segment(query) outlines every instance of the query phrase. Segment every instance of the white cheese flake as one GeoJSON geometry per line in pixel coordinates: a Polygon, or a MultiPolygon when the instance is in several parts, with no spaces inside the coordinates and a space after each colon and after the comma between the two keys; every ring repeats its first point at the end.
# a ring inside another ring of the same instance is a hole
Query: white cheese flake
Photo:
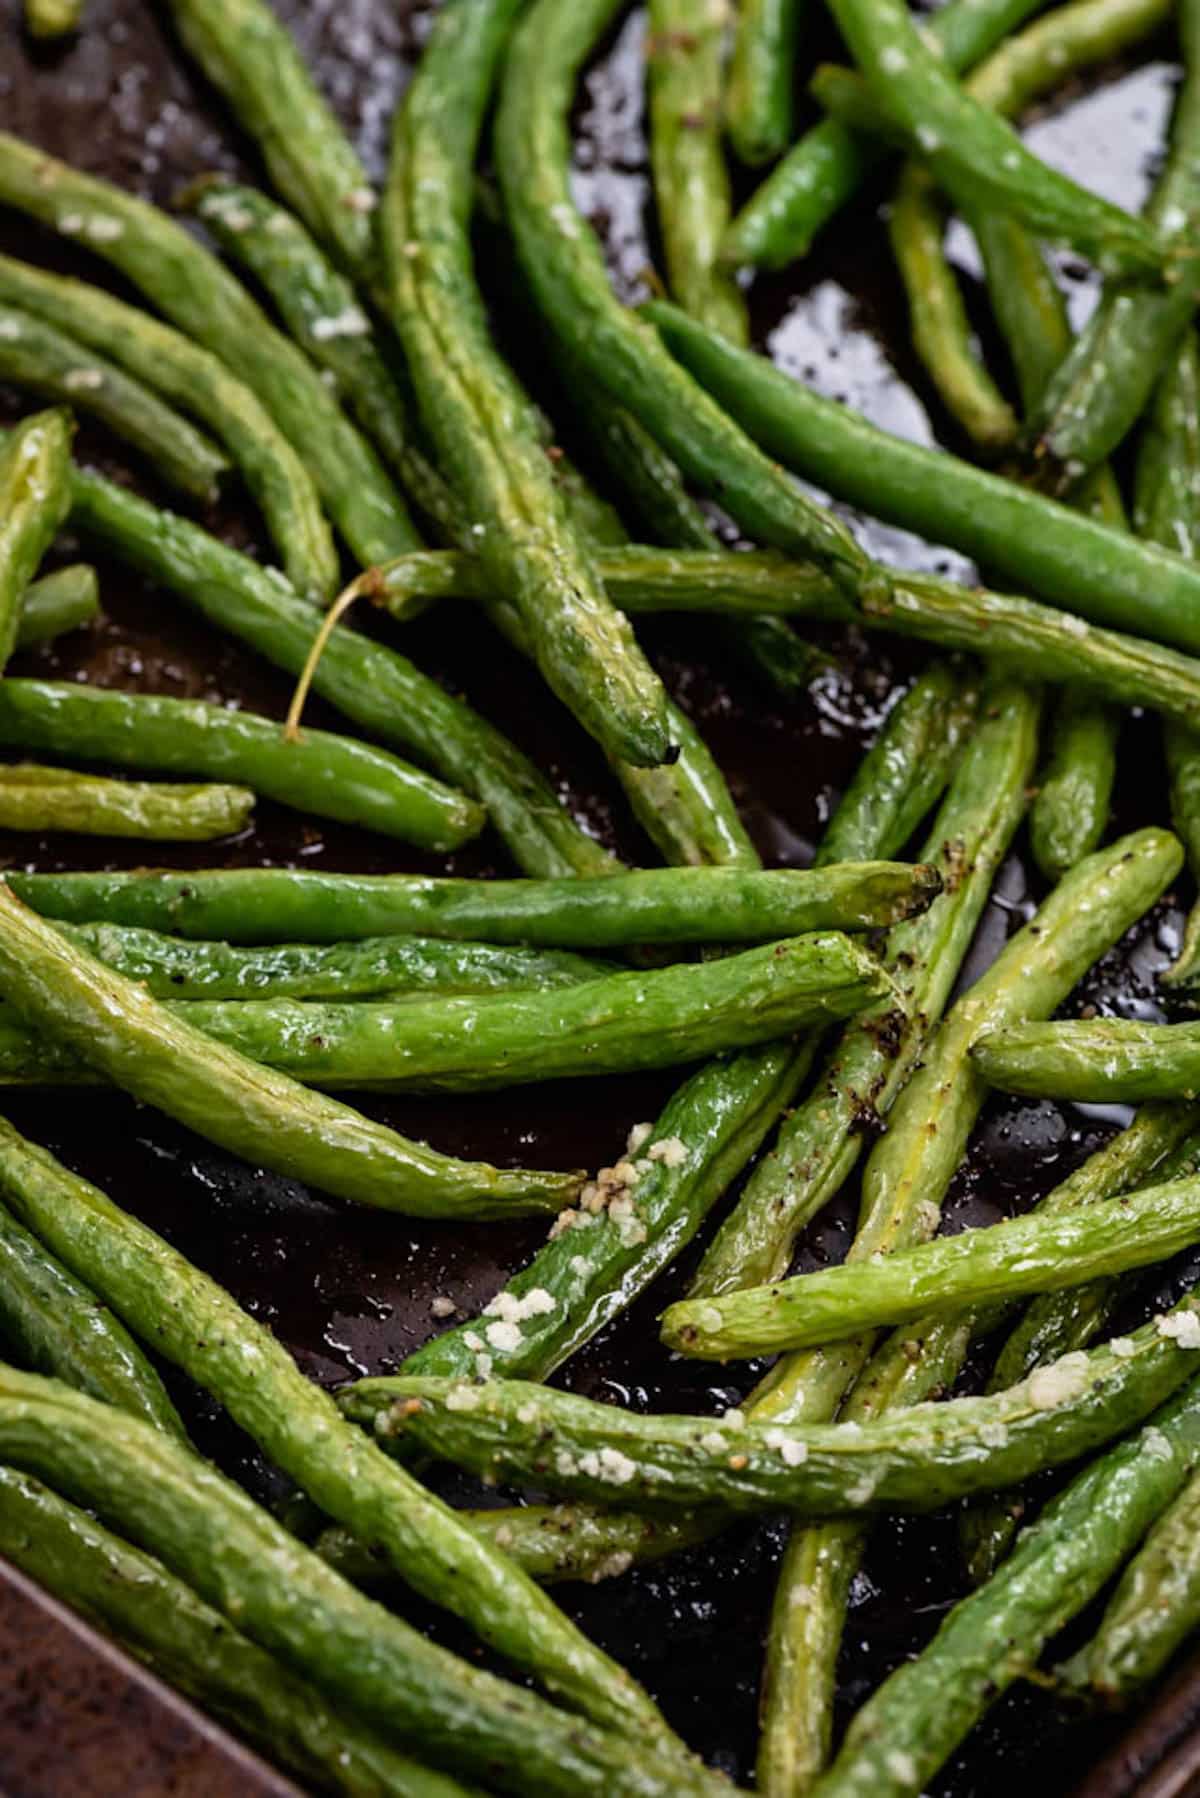
{"type": "Polygon", "coordinates": [[[1157,1316],[1155,1323],[1157,1332],[1163,1337],[1173,1339],[1181,1349],[1200,1349],[1200,1315],[1190,1309],[1157,1316]]]}

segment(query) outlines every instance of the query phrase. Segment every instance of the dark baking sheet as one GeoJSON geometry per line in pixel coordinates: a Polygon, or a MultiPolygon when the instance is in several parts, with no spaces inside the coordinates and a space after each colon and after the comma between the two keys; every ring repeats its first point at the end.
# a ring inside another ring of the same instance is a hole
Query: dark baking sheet
{"type": "MultiPolygon", "coordinates": [[[[310,1376],[325,1384],[390,1368],[429,1334],[435,1293],[475,1309],[536,1246],[539,1225],[447,1230],[335,1206],[294,1183],[253,1171],[152,1112],[105,1093],[6,1097],[14,1121],[159,1229],[275,1330],[310,1376]]],[[[86,33],[69,47],[33,53],[18,31],[19,0],[0,0],[0,117],[5,127],[164,204],[186,179],[214,166],[257,174],[256,160],[216,98],[182,57],[151,0],[88,0],[86,33]]],[[[730,667],[704,629],[680,619],[645,632],[663,677],[706,732],[768,865],[803,865],[837,794],[915,661],[881,639],[835,638],[839,666],[800,702],[784,705],[730,667]]],[[[695,1747],[743,1779],[752,1770],[757,1679],[781,1526],[738,1527],[709,1548],[598,1588],[559,1587],[561,1603],[636,1672],[695,1747]]],[[[796,271],[756,284],[756,340],[788,368],[896,431],[962,448],[915,370],[873,192],[796,271]]],[[[282,716],[290,683],[119,567],[102,566],[105,621],[55,647],[23,656],[13,670],[241,704],[282,716]]],[[[654,1115],[677,1076],[563,1084],[462,1100],[367,1101],[374,1113],[453,1152],[548,1166],[610,1162],[631,1123],[654,1115]]],[[[572,807],[626,855],[650,859],[597,754],[502,643],[449,628],[433,614],[405,631],[404,648],[481,707],[550,769],[572,807]]],[[[879,1529],[855,1588],[841,1670],[841,1706],[846,1715],[897,1661],[919,1649],[960,1591],[953,1529],[945,1519],[895,1521],[879,1529]]],[[[618,283],[632,296],[651,257],[641,116],[641,14],[634,11],[591,74],[577,115],[580,196],[605,236],[618,283]]],[[[376,175],[381,171],[388,121],[434,10],[396,0],[281,0],[280,7],[376,175]]],[[[1046,113],[1030,130],[1037,148],[1118,200],[1138,204],[1158,152],[1176,73],[1169,40],[1046,113]]],[[[952,1229],[1023,1209],[1101,1143],[1122,1117],[1095,1109],[998,1100],[988,1108],[947,1210],[952,1229]]],[[[933,1788],[945,1798],[987,1798],[1020,1783],[1030,1795],[1065,1792],[1120,1732],[1117,1722],[1079,1724],[1031,1686],[1007,1696],[933,1788]]],[[[636,1407],[700,1410],[731,1402],[752,1383],[753,1370],[671,1362],[657,1347],[654,1316],[686,1284],[689,1254],[634,1311],[576,1357],[561,1377],[576,1390],[636,1407]]],[[[402,846],[261,805],[256,829],[222,848],[222,861],[369,870],[504,871],[504,853],[488,838],[444,864],[406,853],[402,846]]],[[[1154,1016],[1154,972],[1168,960],[1190,892],[1180,888],[1093,973],[1076,1002],[1154,1016]]],[[[211,1402],[168,1375],[200,1446],[264,1497],[277,1489],[271,1471],[211,1402]]],[[[1135,718],[1126,730],[1119,824],[1168,821],[1157,730],[1135,718]]],[[[1004,867],[968,967],[977,973],[1042,893],[1021,845],[1004,867]]],[[[140,855],[90,841],[0,836],[0,865],[43,868],[134,864],[140,855]]],[[[0,219],[0,247],[104,281],[107,273],[21,220],[0,219]]],[[[45,1707],[29,1719],[0,1708],[0,1789],[45,1792],[66,1788],[8,1780],[29,1731],[50,1728],[45,1707]]],[[[879,525],[865,526],[872,547],[891,559],[968,571],[965,562],[879,525]]],[[[806,1265],[841,1254],[854,1211],[851,1193],[805,1239],[806,1265]]],[[[150,475],[85,426],[80,453],[159,498],[150,475]]],[[[203,521],[245,547],[260,548],[253,519],[230,506],[203,521]]],[[[1087,270],[1063,261],[1072,307],[1081,318],[1094,291],[1087,270]]],[[[118,1752],[110,1774],[89,1767],[87,1791],[105,1796],[129,1784],[118,1752]]],[[[427,1615],[430,1629],[474,1653],[442,1616],[427,1615]]],[[[164,853],[174,865],[204,865],[211,850],[164,853]]],[[[0,389],[4,417],[28,408],[0,389]]],[[[15,1641],[0,1686],[18,1677],[15,1641]]],[[[408,1617],[427,1614],[407,1595],[396,1598],[408,1617]]],[[[972,248],[964,236],[954,247],[969,270],[972,248]]]]}

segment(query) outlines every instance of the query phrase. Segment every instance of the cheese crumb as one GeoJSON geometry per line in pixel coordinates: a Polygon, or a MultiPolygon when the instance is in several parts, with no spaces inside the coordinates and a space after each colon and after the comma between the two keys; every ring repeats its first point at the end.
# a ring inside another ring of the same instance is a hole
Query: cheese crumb
{"type": "Polygon", "coordinates": [[[688,1161],[688,1151],[685,1145],[677,1135],[651,1143],[647,1151],[648,1158],[653,1161],[660,1161],[669,1169],[681,1168],[688,1161]]]}
{"type": "Polygon", "coordinates": [[[591,1262],[584,1255],[576,1255],[571,1258],[569,1265],[572,1272],[581,1277],[586,1277],[591,1271],[591,1262]]]}
{"type": "Polygon", "coordinates": [[[888,1750],[885,1760],[885,1767],[892,1777],[908,1786],[916,1786],[918,1779],[918,1771],[912,1755],[897,1749],[888,1750]]]}
{"type": "Polygon", "coordinates": [[[523,1341],[523,1335],[519,1325],[510,1321],[497,1320],[489,1323],[485,1329],[485,1335],[490,1347],[498,1352],[513,1353],[520,1347],[523,1341]]]}
{"type": "Polygon", "coordinates": [[[1087,1357],[1077,1352],[1036,1371],[1027,1382],[1030,1402],[1038,1410],[1050,1410],[1070,1402],[1084,1390],[1088,1384],[1087,1357]]]}
{"type": "Polygon", "coordinates": [[[359,307],[351,305],[343,309],[340,313],[314,319],[310,325],[311,334],[316,341],[321,342],[337,338],[368,335],[370,331],[370,321],[359,307]]]}
{"type": "Polygon", "coordinates": [[[343,205],[349,210],[360,215],[366,215],[373,211],[377,204],[377,195],[368,188],[357,188],[348,191],[343,197],[343,205]]]}
{"type": "Polygon", "coordinates": [[[984,1422],[979,1431],[980,1440],[986,1447],[998,1449],[1003,1448],[1008,1442],[1008,1429],[1001,1421],[984,1422]]]}
{"type": "Polygon", "coordinates": [[[457,1308],[455,1302],[447,1296],[439,1295],[431,1300],[430,1307],[432,1314],[439,1318],[446,1318],[455,1314],[457,1308]]]}
{"type": "Polygon", "coordinates": [[[485,1381],[490,1378],[493,1366],[493,1360],[491,1356],[485,1353],[478,1353],[475,1358],[475,1368],[478,1378],[485,1381]]]}
{"type": "Polygon", "coordinates": [[[480,1402],[480,1394],[471,1386],[462,1385],[452,1388],[447,1394],[444,1402],[446,1410],[456,1412],[467,1412],[476,1410],[480,1402]]]}
{"type": "Polygon", "coordinates": [[[1161,1429],[1151,1426],[1144,1431],[1140,1439],[1144,1452],[1165,1460],[1171,1459],[1173,1453],[1170,1441],[1161,1429]]]}
{"type": "Polygon", "coordinates": [[[524,1425],[529,1426],[536,1422],[537,1416],[537,1408],[535,1404],[527,1403],[518,1408],[516,1412],[517,1421],[524,1425]]]}
{"type": "Polygon", "coordinates": [[[636,1476],[637,1467],[634,1461],[615,1448],[607,1446],[599,1450],[599,1459],[604,1477],[618,1484],[628,1483],[636,1476]]]}
{"type": "Polygon", "coordinates": [[[636,1156],[652,1135],[653,1131],[653,1124],[649,1122],[636,1124],[630,1129],[627,1140],[626,1149],[627,1155],[631,1157],[636,1156]]]}
{"type": "Polygon", "coordinates": [[[793,1467],[801,1465],[808,1457],[808,1447],[805,1442],[792,1438],[787,1438],[779,1445],[779,1452],[786,1466],[793,1467]]]}
{"type": "Polygon", "coordinates": [[[1200,1315],[1190,1309],[1157,1316],[1156,1329],[1161,1336],[1174,1339],[1180,1348],[1187,1349],[1200,1349],[1200,1315]]]}
{"type": "Polygon", "coordinates": [[[588,1576],[589,1583],[598,1583],[609,1578],[618,1577],[626,1572],[633,1564],[634,1557],[630,1551],[614,1551],[597,1563],[588,1576]]]}
{"type": "Polygon", "coordinates": [[[719,1432],[714,1430],[707,1433],[700,1438],[699,1445],[705,1452],[716,1455],[726,1452],[728,1445],[727,1441],[719,1432]]]}
{"type": "Polygon", "coordinates": [[[94,368],[78,368],[68,372],[64,378],[64,386],[70,391],[92,391],[100,389],[104,384],[104,375],[102,371],[94,368]]]}
{"type": "Polygon", "coordinates": [[[737,1408],[729,1408],[723,1414],[723,1421],[731,1428],[741,1430],[745,1425],[746,1419],[742,1410],[737,1408]]]}
{"type": "Polygon", "coordinates": [[[1127,1337],[1112,1338],[1108,1345],[1113,1355],[1121,1359],[1131,1358],[1137,1353],[1137,1346],[1131,1338],[1127,1337]]]}
{"type": "Polygon", "coordinates": [[[463,1340],[465,1345],[469,1350],[477,1352],[483,1350],[484,1344],[482,1337],[474,1330],[464,1331],[463,1340]]]}

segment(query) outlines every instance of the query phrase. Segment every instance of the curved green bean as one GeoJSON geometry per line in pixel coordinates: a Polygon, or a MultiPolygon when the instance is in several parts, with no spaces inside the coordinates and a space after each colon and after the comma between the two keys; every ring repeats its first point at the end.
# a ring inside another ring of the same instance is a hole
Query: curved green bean
{"type": "Polygon", "coordinates": [[[801,1516],[827,1516],[870,1509],[929,1510],[967,1494],[1012,1484],[1045,1467],[1071,1460],[1142,1420],[1196,1373],[1197,1357],[1170,1332],[1200,1339],[1200,1315],[1190,1299],[1181,1306],[1121,1343],[1127,1357],[1106,1345],[1055,1364],[1005,1393],[896,1408],[855,1428],[836,1423],[783,1427],[727,1414],[721,1418],[643,1414],[524,1381],[489,1380],[481,1384],[403,1374],[362,1379],[338,1391],[340,1409],[386,1448],[405,1456],[414,1444],[422,1451],[512,1484],[649,1509],[719,1506],[737,1512],[782,1508],[801,1516]]]}
{"type": "Polygon", "coordinates": [[[8,434],[0,451],[0,671],[7,665],[18,640],[24,595],[70,508],[70,450],[73,425],[62,411],[47,411],[30,416],[8,434]]]}
{"type": "MultiPolygon", "coordinates": [[[[653,302],[643,309],[673,351],[766,449],[806,477],[882,518],[971,555],[999,575],[1016,580],[1035,594],[1100,623],[1155,636],[1186,649],[1200,649],[1200,568],[995,475],[945,454],[891,437],[841,405],[813,393],[762,358],[737,349],[663,302],[653,302]]],[[[902,584],[924,588],[927,581],[906,579],[902,584]]]]}
{"type": "MultiPolygon", "coordinates": [[[[276,330],[244,287],[181,225],[151,205],[106,182],[73,169],[11,135],[0,133],[0,199],[103,257],[139,288],[179,329],[221,358],[235,375],[255,391],[309,469],[329,513],[357,560],[367,566],[416,546],[417,538],[401,499],[369,445],[350,423],[302,351],[276,330]]],[[[336,579],[336,565],[331,559],[319,583],[314,579],[311,591],[328,593],[336,579]]]]}
{"type": "Polygon", "coordinates": [[[592,949],[650,943],[762,943],[826,928],[873,928],[923,910],[940,889],[940,875],[927,865],[875,862],[812,870],[654,869],[590,880],[534,881],[453,879],[440,877],[329,875],[311,870],[269,869],[11,875],[12,890],[47,913],[76,922],[112,922],[235,942],[332,942],[396,932],[574,949],[592,949]]]}
{"type": "Polygon", "coordinates": [[[254,391],[229,371],[219,357],[147,313],[88,283],[46,272],[10,258],[0,256],[0,300],[34,315],[147,381],[183,411],[199,420],[227,451],[261,512],[284,568],[299,591],[319,600],[336,585],[338,562],[313,482],[295,450],[254,391]]]}
{"type": "Polygon", "coordinates": [[[744,163],[755,167],[775,159],[790,147],[793,139],[795,66],[805,0],[743,0],[738,15],[725,95],[725,115],[728,134],[738,157],[744,163]]]}
{"type": "MultiPolygon", "coordinates": [[[[719,245],[730,215],[730,183],[721,140],[721,107],[725,30],[725,15],[707,0],[651,0],[648,22],[650,35],[647,55],[651,164],[668,287],[683,309],[736,342],[748,342],[749,326],[745,303],[734,276],[718,262],[719,245]]],[[[739,24],[739,43],[745,51],[750,22],[744,13],[739,24]]]]}
{"type": "Polygon", "coordinates": [[[1002,1090],[1087,1102],[1139,1102],[1145,1099],[1194,1098],[1200,1091],[1200,1024],[1155,1025],[1128,1018],[1099,1018],[1013,1026],[983,1034],[972,1046],[971,1055],[982,1078],[1002,1090]]]}
{"type": "Polygon", "coordinates": [[[27,586],[22,597],[15,647],[22,649],[50,641],[92,622],[99,614],[98,583],[95,570],[87,564],[72,564],[40,578],[27,586]]]}
{"type": "Polygon", "coordinates": [[[1081,1472],[1021,1538],[1012,1557],[986,1587],[953,1607],[926,1651],[891,1674],[855,1716],[834,1765],[812,1788],[813,1798],[916,1798],[969,1730],[1008,1686],[1036,1666],[1045,1643],[1090,1601],[1178,1493],[1200,1458],[1200,1383],[1192,1381],[1140,1430],[1081,1472]]]}
{"type": "Polygon", "coordinates": [[[353,1589],[229,1480],[160,1433],[40,1377],[6,1370],[0,1378],[0,1456],[104,1515],[115,1528],[156,1557],[258,1644],[319,1685],[329,1698],[437,1762],[452,1764],[516,1794],[613,1794],[625,1798],[659,1798],[727,1792],[727,1784],[694,1764],[653,1752],[653,1747],[601,1729],[467,1664],[353,1589]]]}
{"type": "Polygon", "coordinates": [[[464,1788],[452,1779],[418,1765],[346,1713],[337,1714],[317,1686],[295,1674],[249,1640],[159,1562],[112,1534],[86,1513],[25,1474],[0,1465],[0,1554],[85,1617],[109,1631],[144,1664],[320,1789],[356,1798],[389,1793],[395,1798],[464,1798],[464,1788]]]}
{"type": "Polygon", "coordinates": [[[430,849],[452,850],[479,833],[485,818],[479,805],[390,754],[352,738],[306,729],[293,736],[272,720],[206,702],[96,688],[75,683],[9,679],[0,684],[0,743],[12,748],[54,750],[57,754],[138,769],[239,781],[263,796],[305,811],[374,829],[430,849]]]}
{"type": "MultiPolygon", "coordinates": [[[[724,256],[730,264],[780,268],[802,258],[821,229],[852,197],[887,153],[873,134],[854,132],[837,119],[826,118],[808,129],[746,203],[735,218],[725,239],[724,256]]],[[[959,75],[984,57],[1038,9],[1039,0],[950,0],[921,22],[952,72],[959,75]]]]}
{"type": "Polygon", "coordinates": [[[607,599],[588,550],[569,520],[526,401],[494,347],[475,280],[469,234],[474,154],[496,69],[520,0],[454,0],[441,14],[396,119],[391,169],[379,225],[388,315],[405,349],[426,426],[472,520],[478,555],[495,585],[517,610],[546,683],[611,755],[646,768],[673,760],[665,691],[637,644],[627,620],[607,599]]]}
{"type": "Polygon", "coordinates": [[[218,447],[140,381],[124,373],[116,364],[64,335],[34,315],[7,304],[0,304],[0,378],[19,388],[93,416],[152,462],[156,472],[169,484],[207,504],[216,498],[219,480],[230,464],[218,447]]]}
{"type": "Polygon", "coordinates": [[[343,999],[404,994],[484,993],[524,986],[544,991],[620,972],[620,964],[566,952],[398,935],[324,944],[288,943],[246,948],[219,941],[189,941],[143,929],[101,923],[58,926],[66,937],[161,999],[243,1000],[252,998],[343,999]]]}
{"type": "Polygon", "coordinates": [[[574,204],[570,189],[568,115],[577,75],[587,55],[617,13],[621,0],[536,0],[517,27],[507,56],[496,127],[496,163],[520,260],[535,297],[553,330],[571,344],[590,377],[625,406],[659,440],[688,478],[717,498],[748,534],[819,562],[850,590],[886,591],[887,578],[827,511],[805,498],[665,354],[652,332],[612,294],[598,242],[574,204]]]}
{"type": "MultiPolygon", "coordinates": [[[[449,1604],[490,1645],[532,1672],[572,1708],[642,1735],[656,1750],[676,1747],[655,1708],[629,1677],[586,1642],[549,1601],[489,1544],[458,1523],[455,1514],[342,1420],[330,1396],[306,1379],[285,1349],[216,1283],[98,1191],[5,1125],[0,1128],[0,1189],[21,1218],[128,1322],[199,1383],[328,1516],[368,1540],[380,1540],[400,1577],[436,1604],[449,1604]]],[[[187,1578],[203,1594],[212,1589],[210,1572],[197,1580],[189,1570],[187,1578]]],[[[238,1623],[251,1630],[249,1611],[238,1623]]],[[[5,1443],[0,1459],[13,1459],[5,1443]]]]}
{"type": "Polygon", "coordinates": [[[236,834],[247,826],[256,796],[248,788],[226,785],[131,782],[81,774],[74,770],[22,762],[0,765],[0,829],[33,832],[70,832],[79,834],[164,841],[207,841],[236,834]]]}
{"type": "Polygon", "coordinates": [[[556,1210],[579,1190],[578,1175],[529,1173],[452,1160],[406,1139],[329,1098],[301,1088],[285,1076],[254,1064],[195,1029],[124,977],[103,966],[30,911],[4,885],[0,887],[0,995],[12,1001],[26,1019],[125,1090],[252,1162],[306,1181],[339,1196],[381,1208],[470,1217],[556,1210]]]}

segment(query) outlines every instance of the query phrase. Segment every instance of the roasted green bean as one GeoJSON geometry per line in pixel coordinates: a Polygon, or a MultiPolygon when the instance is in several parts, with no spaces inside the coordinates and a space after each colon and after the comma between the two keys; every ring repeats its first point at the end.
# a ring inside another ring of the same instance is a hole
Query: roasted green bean
{"type": "Polygon", "coordinates": [[[99,614],[98,584],[95,570],[86,564],[73,564],[42,577],[27,586],[22,596],[16,643],[19,650],[49,641],[92,622],[99,614]]]}
{"type": "Polygon", "coordinates": [[[1085,1102],[1139,1102],[1146,1099],[1193,1098],[1200,1092],[1200,1024],[1156,1025],[1129,1018],[1097,1018],[1010,1026],[983,1034],[972,1046],[972,1059],[983,1078],[1001,1090],[1085,1102]]]}
{"type": "Polygon", "coordinates": [[[236,834],[247,826],[256,795],[244,786],[133,782],[82,774],[75,770],[22,762],[0,765],[0,829],[37,833],[56,832],[162,841],[207,841],[236,834]]]}
{"type": "Polygon", "coordinates": [[[0,452],[0,671],[7,665],[18,639],[24,594],[70,507],[70,446],[73,427],[65,413],[51,410],[30,416],[8,435],[0,452]]]}
{"type": "Polygon", "coordinates": [[[726,90],[725,113],[729,137],[741,162],[754,166],[773,160],[789,148],[793,138],[795,64],[805,0],[742,0],[738,15],[726,90]]]}

